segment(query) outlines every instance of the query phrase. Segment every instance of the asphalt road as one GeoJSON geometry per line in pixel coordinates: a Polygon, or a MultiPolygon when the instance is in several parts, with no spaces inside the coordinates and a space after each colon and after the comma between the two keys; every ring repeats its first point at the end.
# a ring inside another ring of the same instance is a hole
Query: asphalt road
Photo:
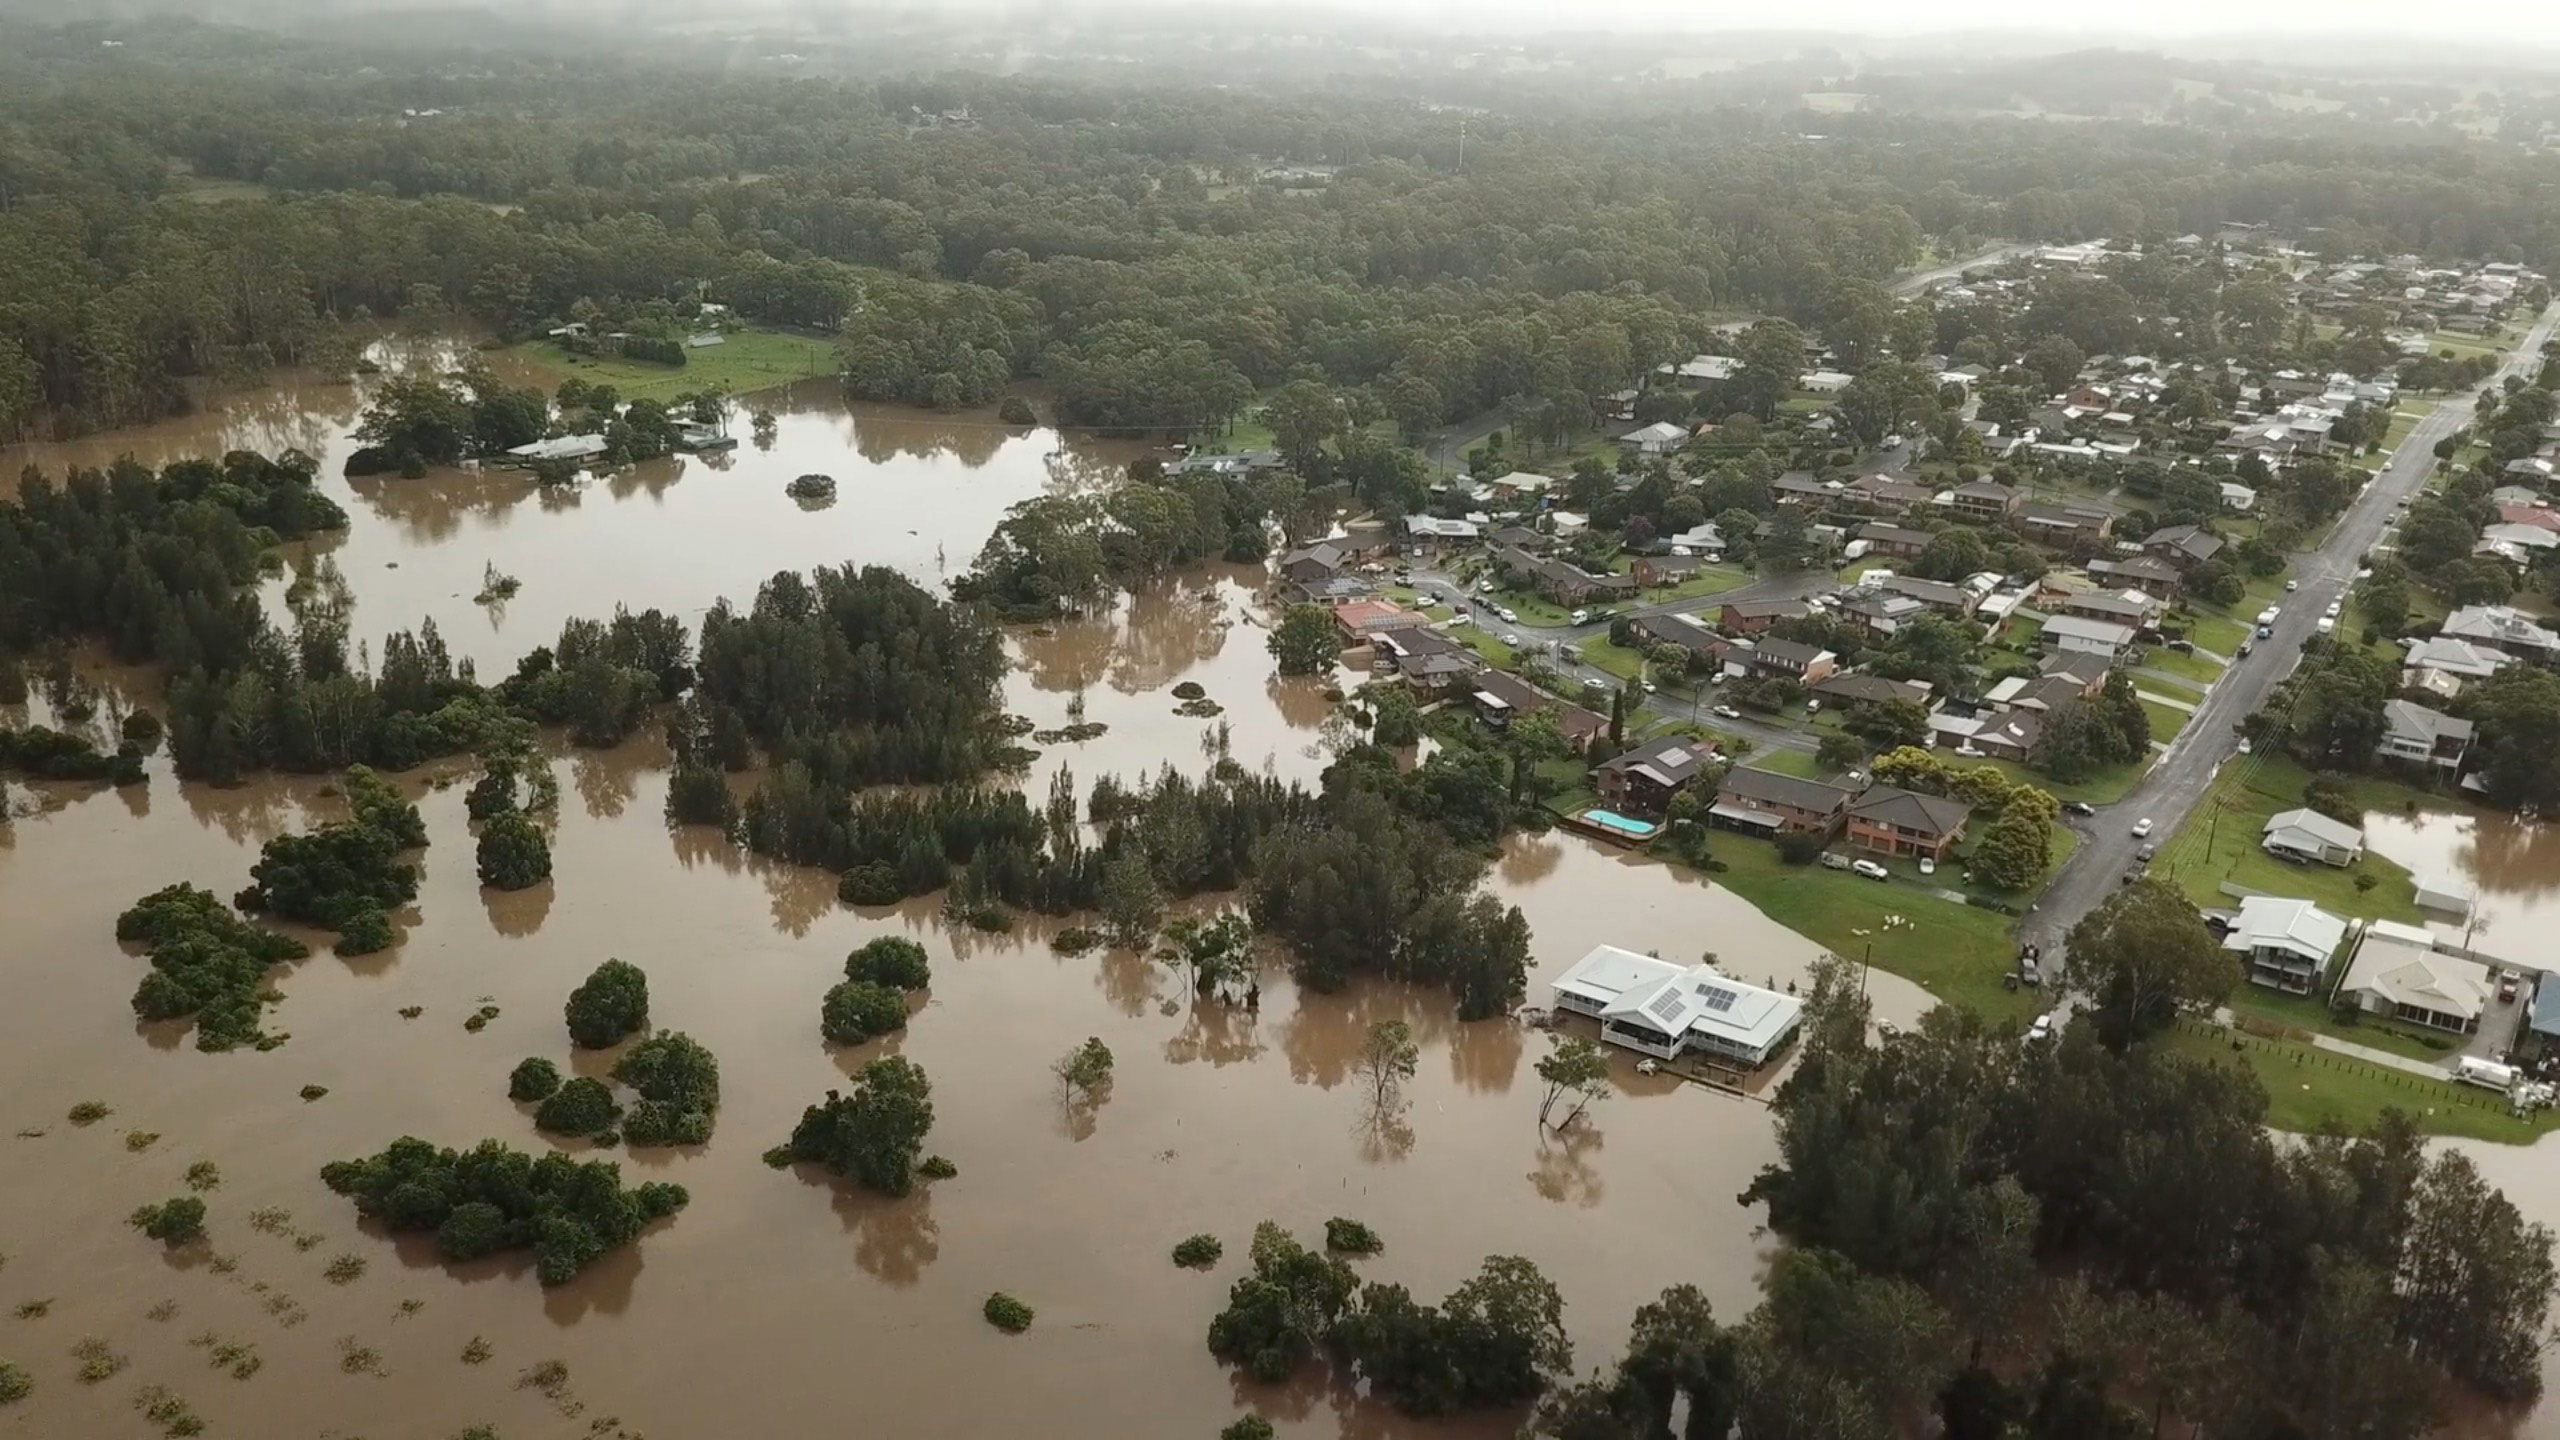
{"type": "MultiPolygon", "coordinates": [[[[2474,391],[2462,391],[2442,401],[2407,434],[2392,457],[2336,524],[2324,545],[2293,562],[2299,591],[2283,596],[2271,638],[2255,642],[2255,655],[2237,660],[2211,688],[2200,707],[2148,773],[2122,801],[2073,826],[2082,833],[2081,844],[2019,929],[2020,940],[2038,942],[2047,965],[2061,954],[2061,937],[2083,916],[2118,888],[2144,842],[2130,834],[2134,822],[2147,816],[2153,823],[2150,841],[2164,844],[2209,791],[2220,767],[2237,753],[2238,726],[2299,663],[2300,655],[2328,604],[2343,599],[2357,569],[2394,518],[2396,501],[2414,494],[2435,465],[2433,446],[2474,416],[2474,391]]],[[[2560,322],[2560,304],[2545,311],[2489,385],[2512,373],[2526,373],[2560,322]]]]}
{"type": "Polygon", "coordinates": [[[2035,247],[2019,244],[2009,244],[1991,247],[1955,262],[1902,277],[1891,285],[1890,290],[1896,297],[1916,295],[1935,282],[1959,277],[1967,270],[1994,266],[2017,254],[2025,253],[2035,247]]]}

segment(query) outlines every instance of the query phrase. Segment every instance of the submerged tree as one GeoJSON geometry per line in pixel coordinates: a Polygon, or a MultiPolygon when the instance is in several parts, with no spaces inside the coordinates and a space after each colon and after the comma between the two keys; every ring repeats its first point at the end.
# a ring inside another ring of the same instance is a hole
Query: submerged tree
{"type": "Polygon", "coordinates": [[[934,1116],[926,1072],[902,1056],[869,1061],[857,1075],[855,1093],[848,1098],[830,1090],[822,1103],[808,1107],[787,1143],[768,1158],[815,1162],[882,1194],[903,1195],[912,1187],[917,1161],[934,1116]]]}

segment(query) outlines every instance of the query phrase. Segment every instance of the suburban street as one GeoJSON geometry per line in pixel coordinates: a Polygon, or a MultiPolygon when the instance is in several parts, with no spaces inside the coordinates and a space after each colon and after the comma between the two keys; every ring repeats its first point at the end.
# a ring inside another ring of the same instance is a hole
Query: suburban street
{"type": "MultiPolygon", "coordinates": [[[[2019,930],[2019,939],[2040,944],[2047,965],[2061,954],[2061,940],[2072,925],[2117,888],[2143,842],[2130,833],[2141,817],[2153,821],[2151,840],[2165,843],[2212,787],[2220,766],[2237,753],[2238,726],[2295,667],[2327,604],[2343,599],[2356,571],[2392,521],[2397,501],[2414,494],[2435,465],[2434,444],[2473,418],[2474,389],[2447,396],[2412,429],[2377,476],[2343,514],[2320,549],[2294,558],[2299,591],[2283,596],[2271,639],[2257,642],[2254,657],[2237,660],[2211,688],[2193,716],[2146,775],[2120,803],[2101,809],[2093,820],[2073,822],[2083,840],[2019,930]]],[[[2560,321],[2560,303],[2546,310],[2487,385],[2494,388],[2508,374],[2528,374],[2560,321]]]]}

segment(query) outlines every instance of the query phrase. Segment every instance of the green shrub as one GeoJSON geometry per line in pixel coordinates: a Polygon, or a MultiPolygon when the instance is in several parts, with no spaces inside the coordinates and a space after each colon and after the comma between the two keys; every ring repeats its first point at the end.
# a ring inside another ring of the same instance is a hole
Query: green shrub
{"type": "Polygon", "coordinates": [[[24,1399],[33,1390],[33,1379],[25,1369],[13,1363],[0,1361],[0,1405],[12,1404],[24,1399]]]}
{"type": "Polygon", "coordinates": [[[1204,1233],[1191,1236],[1177,1243],[1172,1252],[1172,1259],[1176,1265],[1189,1268],[1207,1268],[1222,1259],[1223,1245],[1216,1237],[1204,1233]]]}
{"type": "Polygon", "coordinates": [[[822,1033],[831,1043],[854,1046],[905,1027],[908,1018],[904,996],[898,991],[870,981],[848,980],[829,989],[822,1003],[822,1033]]]}
{"type": "Polygon", "coordinates": [[[555,1064],[545,1057],[530,1057],[519,1063],[510,1074],[508,1092],[511,1099],[519,1102],[536,1103],[549,1099],[561,1088],[562,1079],[555,1064]]]}
{"type": "Polygon", "coordinates": [[[1342,1217],[1335,1217],[1328,1220],[1325,1227],[1327,1249],[1341,1253],[1364,1255],[1375,1254],[1383,1248],[1383,1243],[1379,1236],[1363,1223],[1342,1217]]]}
{"type": "Polygon", "coordinates": [[[602,963],[570,996],[565,1007],[565,1017],[572,1042],[584,1048],[605,1048],[644,1028],[649,1011],[646,976],[639,968],[614,958],[602,963]]]}
{"type": "Polygon", "coordinates": [[[989,1296],[983,1308],[985,1317],[995,1327],[1008,1333],[1020,1333],[1032,1324],[1035,1311],[1019,1300],[1000,1291],[989,1296]]]}
{"type": "Polygon", "coordinates": [[[533,1248],[539,1280],[547,1286],[563,1283],[592,1261],[636,1239],[643,1225],[682,1210],[690,1198],[680,1185],[650,1183],[625,1189],[618,1165],[604,1161],[579,1162],[557,1154],[537,1159],[491,1139],[467,1154],[405,1137],[375,1156],[324,1166],[321,1177],[333,1192],[353,1198],[359,1212],[399,1232],[431,1232],[445,1257],[462,1261],[509,1249],[533,1248]]]}
{"type": "Polygon", "coordinates": [[[900,990],[922,989],[930,984],[929,956],[921,945],[905,937],[885,936],[873,940],[853,951],[846,960],[845,975],[849,981],[867,982],[900,990]]]}
{"type": "Polygon", "coordinates": [[[622,1124],[624,1138],[636,1145],[703,1144],[711,1137],[720,1097],[718,1062],[706,1048],[680,1032],[662,1032],[636,1044],[615,1066],[612,1077],[635,1090],[641,1097],[622,1124]]]}
{"type": "Polygon", "coordinates": [[[918,1165],[917,1174],[924,1178],[937,1180],[955,1178],[958,1172],[956,1165],[945,1157],[937,1154],[929,1156],[918,1165]]]}
{"type": "Polygon", "coordinates": [[[604,1082],[588,1077],[579,1077],[570,1080],[542,1103],[535,1116],[536,1126],[544,1131],[571,1136],[589,1136],[612,1127],[621,1110],[604,1082]]]}
{"type": "Polygon", "coordinates": [[[130,1223],[151,1238],[172,1246],[186,1244],[203,1238],[206,1205],[200,1198],[190,1195],[170,1199],[158,1205],[140,1207],[129,1216],[130,1223]]]}
{"type": "Polygon", "coordinates": [[[519,811],[509,811],[486,820],[477,842],[476,859],[481,884],[504,892],[526,889],[550,877],[553,861],[541,828],[519,811]]]}
{"type": "Polygon", "coordinates": [[[1272,1440],[1276,1432],[1270,1421],[1258,1414],[1248,1414],[1224,1427],[1220,1433],[1220,1440],[1272,1440]]]}
{"type": "Polygon", "coordinates": [[[839,898],[844,904],[875,907],[893,905],[906,898],[907,892],[897,869],[886,862],[871,862],[845,871],[839,880],[839,898]]]}

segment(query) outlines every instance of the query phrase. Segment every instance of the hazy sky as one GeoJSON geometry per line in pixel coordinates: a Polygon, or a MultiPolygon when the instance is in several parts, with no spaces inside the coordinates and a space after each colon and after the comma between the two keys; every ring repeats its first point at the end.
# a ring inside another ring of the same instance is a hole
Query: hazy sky
{"type": "Polygon", "coordinates": [[[2072,29],[2126,35],[2261,33],[2310,39],[2352,34],[2423,36],[2436,41],[2493,50],[2509,44],[2560,49],[2560,0],[2476,0],[2455,4],[2378,0],[2147,0],[2137,5],[2075,6],[2044,0],[1961,0],[1947,4],[1915,4],[1900,0],[1805,0],[1779,5],[1721,0],[1468,0],[1393,0],[1376,8],[1391,14],[1414,8],[1449,24],[1579,28],[1776,29],[1905,34],[1920,32],[2072,29]]]}

